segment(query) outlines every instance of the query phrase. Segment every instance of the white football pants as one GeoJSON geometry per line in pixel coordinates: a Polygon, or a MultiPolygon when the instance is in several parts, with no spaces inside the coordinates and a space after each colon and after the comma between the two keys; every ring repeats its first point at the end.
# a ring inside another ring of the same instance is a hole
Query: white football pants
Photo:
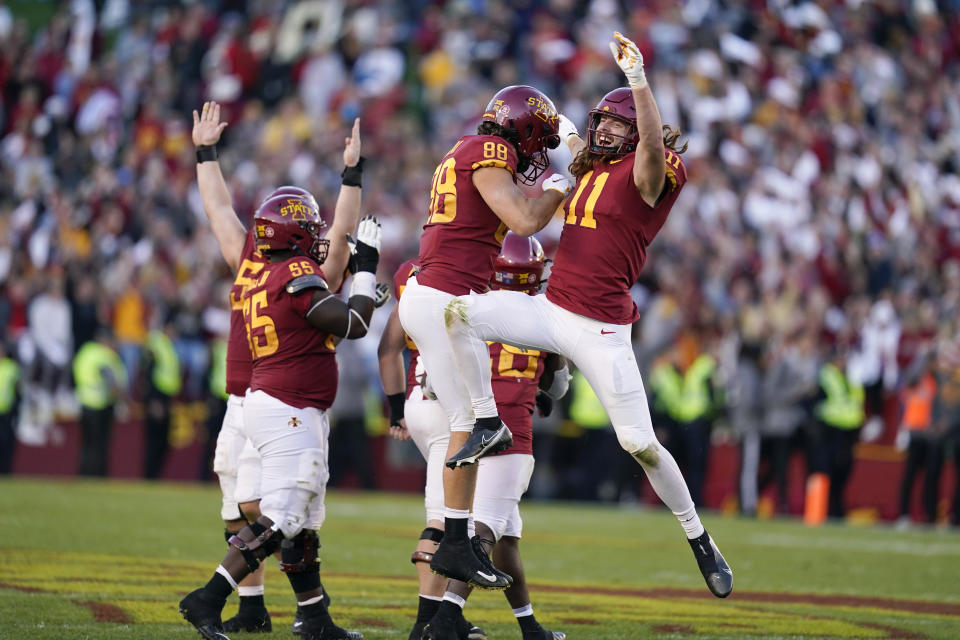
{"type": "MultiPolygon", "coordinates": [[[[431,386],[443,408],[451,431],[471,431],[474,424],[474,416],[469,393],[463,385],[445,326],[444,309],[455,296],[433,288],[419,285],[414,276],[409,279],[398,304],[399,319],[405,331],[416,344],[431,386]]],[[[489,370],[489,351],[485,360],[489,370]]]]}
{"type": "Polygon", "coordinates": [[[329,478],[328,461],[329,422],[325,411],[315,408],[300,409],[286,404],[264,392],[248,390],[243,405],[243,431],[261,456],[261,513],[279,525],[285,537],[292,538],[302,529],[319,529],[324,519],[324,504],[326,484],[329,478]]]}
{"type": "Polygon", "coordinates": [[[496,341],[559,354],[569,359],[585,376],[607,412],[622,448],[635,457],[643,467],[656,493],[676,515],[694,507],[688,488],[673,457],[656,440],[641,376],[631,345],[631,325],[609,324],[570,312],[549,301],[545,295],[531,296],[521,292],[498,290],[485,293],[457,297],[450,307],[460,320],[452,323],[448,330],[463,380],[473,403],[478,404],[493,397],[490,366],[478,366],[481,353],[489,351],[486,341],[496,341]]]}

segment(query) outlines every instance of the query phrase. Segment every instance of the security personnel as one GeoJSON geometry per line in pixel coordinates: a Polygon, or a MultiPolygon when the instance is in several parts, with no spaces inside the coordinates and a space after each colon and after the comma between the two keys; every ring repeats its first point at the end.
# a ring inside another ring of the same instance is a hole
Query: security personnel
{"type": "Polygon", "coordinates": [[[820,369],[818,375],[820,388],[814,410],[822,440],[814,471],[827,473],[829,477],[829,497],[828,516],[842,518],[845,514],[844,492],[852,471],[853,461],[853,449],[865,419],[865,391],[861,384],[850,379],[841,368],[844,364],[844,353],[842,349],[836,348],[831,351],[830,358],[820,369]]]}
{"type": "Polygon", "coordinates": [[[107,476],[109,446],[114,416],[114,408],[128,382],[126,369],[113,346],[112,337],[101,328],[95,339],[82,345],[72,362],[76,397],[81,406],[81,453],[78,474],[107,476]]]}
{"type": "Polygon", "coordinates": [[[574,369],[570,383],[570,403],[568,413],[570,422],[565,424],[559,435],[569,436],[562,439],[565,445],[562,450],[570,459],[570,464],[561,482],[560,497],[566,499],[589,500],[612,497],[602,493],[603,488],[613,482],[616,465],[610,462],[618,446],[609,418],[598,398],[582,373],[574,369]]]}
{"type": "Polygon", "coordinates": [[[19,364],[11,358],[7,357],[5,346],[0,340],[0,474],[9,474],[12,469],[13,455],[16,447],[15,424],[19,401],[18,385],[20,374],[19,364]]]}
{"type": "Polygon", "coordinates": [[[169,447],[169,435],[171,416],[171,408],[174,400],[180,392],[182,384],[180,361],[173,343],[167,332],[152,329],[147,335],[145,352],[146,360],[144,369],[147,376],[147,388],[145,396],[145,445],[144,476],[148,479],[156,479],[161,475],[164,463],[169,447]]]}
{"type": "Polygon", "coordinates": [[[716,360],[708,353],[701,353],[684,368],[680,348],[674,348],[670,357],[653,367],[651,378],[655,413],[663,416],[668,435],[665,444],[676,459],[682,470],[695,504],[703,507],[703,488],[705,483],[711,431],[715,405],[715,387],[713,380],[716,369],[716,360]]]}
{"type": "Polygon", "coordinates": [[[204,481],[212,479],[212,471],[217,439],[223,422],[227,407],[228,394],[226,390],[226,365],[227,341],[220,336],[211,341],[209,365],[208,382],[209,393],[207,399],[207,436],[199,473],[200,479],[204,481]]]}

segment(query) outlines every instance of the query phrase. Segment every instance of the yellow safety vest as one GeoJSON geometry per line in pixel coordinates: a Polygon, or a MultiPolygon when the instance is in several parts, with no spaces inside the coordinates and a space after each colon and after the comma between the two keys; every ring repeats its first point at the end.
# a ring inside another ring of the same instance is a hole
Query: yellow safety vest
{"type": "Polygon", "coordinates": [[[16,395],[17,384],[19,380],[19,365],[13,360],[9,358],[2,358],[0,361],[0,414],[5,414],[11,411],[16,395]]]}
{"type": "Polygon", "coordinates": [[[862,385],[850,382],[846,377],[835,365],[829,363],[822,366],[818,374],[820,385],[827,397],[816,406],[816,416],[825,424],[840,429],[849,430],[858,428],[862,425],[865,418],[865,410],[864,406],[865,396],[862,385]]]}
{"type": "Polygon", "coordinates": [[[211,368],[209,380],[209,389],[214,396],[224,400],[228,398],[226,387],[226,366],[227,344],[226,340],[219,338],[213,341],[211,349],[211,368]]]}
{"type": "Polygon", "coordinates": [[[105,369],[110,370],[117,384],[125,387],[127,383],[127,373],[124,365],[117,353],[107,346],[91,340],[84,344],[77,353],[73,361],[73,369],[76,396],[81,405],[87,408],[97,410],[104,409],[115,402],[114,390],[103,373],[105,369]]]}
{"type": "Polygon", "coordinates": [[[172,341],[167,335],[162,332],[154,330],[148,333],[146,345],[152,355],[154,362],[151,378],[152,384],[162,393],[167,396],[176,396],[180,391],[182,383],[179,358],[172,341]]]}
{"type": "Polygon", "coordinates": [[[586,428],[599,429],[607,427],[610,423],[608,416],[600,401],[584,376],[580,371],[576,369],[573,373],[571,383],[573,395],[570,407],[570,418],[580,426],[586,428]]]}
{"type": "Polygon", "coordinates": [[[716,363],[713,357],[707,354],[700,354],[682,376],[672,364],[664,362],[658,365],[653,370],[651,383],[657,398],[658,405],[674,420],[682,424],[688,424],[708,414],[711,409],[710,380],[716,368],[716,363]]]}

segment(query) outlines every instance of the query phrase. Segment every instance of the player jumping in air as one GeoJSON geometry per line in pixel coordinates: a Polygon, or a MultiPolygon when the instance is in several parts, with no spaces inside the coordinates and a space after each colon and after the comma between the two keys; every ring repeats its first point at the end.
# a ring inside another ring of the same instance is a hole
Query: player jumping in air
{"type": "Polygon", "coordinates": [[[451,301],[446,309],[453,350],[473,407],[489,407],[493,400],[490,370],[482,361],[487,339],[553,352],[568,358],[585,376],[608,413],[622,447],[641,465],[658,496],[679,519],[709,590],[717,597],[727,597],[733,588],[732,572],[702,524],[676,461],[655,437],[643,384],[631,345],[631,324],[640,317],[628,290],[638,279],[648,247],[664,223],[687,177],[676,143],[678,133],[663,125],[644,72],[642,56],[634,43],[616,32],[610,47],[630,86],[608,93],[589,114],[587,140],[582,140],[571,122],[562,117],[561,134],[575,156],[570,168],[577,182],[565,206],[565,223],[546,295],[533,297],[511,291],[496,291],[481,295],[461,296],[451,301]]]}

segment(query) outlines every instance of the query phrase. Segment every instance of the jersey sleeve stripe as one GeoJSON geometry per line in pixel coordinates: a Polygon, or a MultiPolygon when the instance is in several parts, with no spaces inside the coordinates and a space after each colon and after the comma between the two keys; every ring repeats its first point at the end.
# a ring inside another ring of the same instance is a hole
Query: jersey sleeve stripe
{"type": "Polygon", "coordinates": [[[494,159],[489,159],[487,160],[479,161],[472,164],[472,170],[475,170],[479,168],[491,167],[502,168],[514,173],[514,169],[508,164],[506,162],[494,159]]]}

